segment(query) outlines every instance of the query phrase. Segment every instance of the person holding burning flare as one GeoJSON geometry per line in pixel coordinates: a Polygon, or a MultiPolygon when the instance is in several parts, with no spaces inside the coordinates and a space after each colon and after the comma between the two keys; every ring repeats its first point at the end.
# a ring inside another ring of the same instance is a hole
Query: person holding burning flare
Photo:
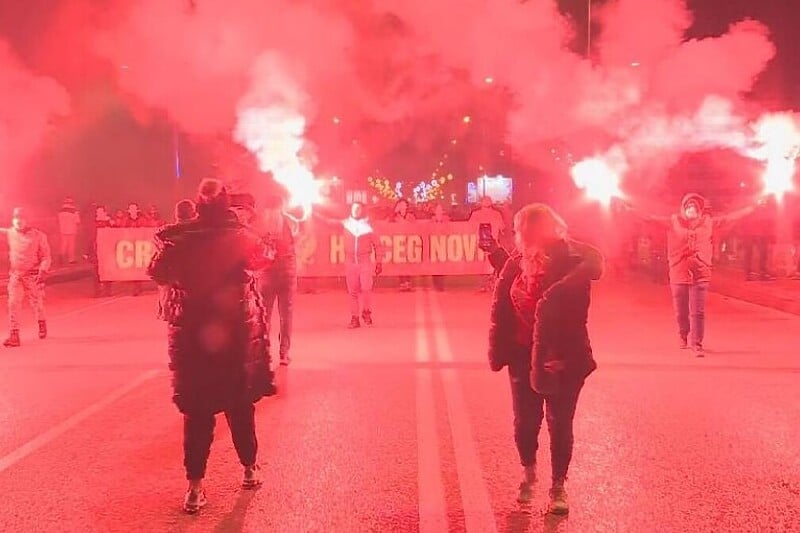
{"type": "Polygon", "coordinates": [[[365,325],[369,326],[373,324],[371,301],[371,296],[375,277],[382,273],[382,249],[379,238],[365,216],[363,203],[355,202],[351,205],[351,216],[343,222],[344,230],[344,249],[347,290],[350,297],[351,320],[348,328],[360,328],[362,318],[365,325]],[[375,259],[374,264],[372,258],[373,252],[375,259]]]}
{"type": "MultiPolygon", "coordinates": [[[[659,224],[667,230],[667,253],[669,277],[681,348],[685,349],[692,348],[697,357],[704,357],[705,312],[708,289],[712,273],[713,251],[713,233],[720,226],[733,223],[754,212],[756,207],[749,206],[724,216],[712,216],[707,213],[707,201],[702,195],[691,193],[683,196],[678,213],[668,216],[658,216],[640,213],[629,204],[624,204],[627,209],[643,220],[659,224]]],[[[761,206],[767,201],[765,197],[758,201],[761,206]]]]}

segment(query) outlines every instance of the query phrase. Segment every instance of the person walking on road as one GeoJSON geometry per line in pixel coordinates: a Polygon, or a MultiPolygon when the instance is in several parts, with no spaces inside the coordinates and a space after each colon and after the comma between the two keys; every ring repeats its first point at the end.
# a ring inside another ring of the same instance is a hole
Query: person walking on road
{"type": "Polygon", "coordinates": [[[7,235],[9,252],[8,305],[10,334],[4,342],[4,347],[17,347],[21,346],[20,333],[20,315],[24,298],[29,300],[38,324],[38,337],[44,340],[47,336],[47,327],[45,313],[45,280],[52,263],[51,249],[46,234],[38,229],[29,226],[24,209],[17,207],[13,211],[11,228],[0,228],[0,233],[7,235]]]}
{"type": "MultiPolygon", "coordinates": [[[[705,315],[707,295],[712,272],[713,254],[713,232],[724,224],[731,224],[756,211],[752,205],[723,216],[712,216],[707,213],[707,201],[702,195],[691,193],[683,196],[678,213],[668,216],[659,216],[640,213],[631,206],[626,204],[626,208],[640,218],[647,221],[657,223],[667,230],[667,254],[669,277],[675,314],[677,322],[681,349],[687,349],[691,347],[697,357],[704,357],[705,315]]],[[[763,205],[765,198],[758,201],[763,205]]]]}
{"type": "Polygon", "coordinates": [[[263,269],[268,261],[265,248],[257,235],[230,216],[228,194],[219,180],[204,180],[198,191],[197,220],[183,225],[169,234],[149,265],[148,275],[160,285],[176,288],[170,291],[168,334],[169,366],[172,372],[173,400],[184,417],[184,464],[189,485],[183,506],[186,513],[195,513],[207,503],[203,483],[214,430],[216,413],[225,413],[239,459],[244,468],[243,489],[254,489],[261,485],[257,460],[258,444],[255,431],[254,404],[261,398],[275,393],[270,361],[264,307],[251,272],[263,269]]]}
{"type": "Polygon", "coordinates": [[[497,372],[508,366],[513,404],[515,441],[523,469],[523,478],[519,487],[518,502],[529,503],[532,499],[536,473],[538,438],[543,419],[546,418],[549,432],[552,469],[549,511],[554,514],[567,514],[569,510],[565,485],[573,448],[573,422],[579,395],[586,379],[597,367],[593,357],[587,329],[591,282],[602,277],[604,259],[600,252],[589,245],[567,238],[565,222],[549,207],[542,204],[531,204],[521,209],[514,218],[516,251],[511,255],[495,243],[484,249],[499,275],[494,291],[489,338],[489,361],[491,370],[497,372]]]}
{"type": "Polygon", "coordinates": [[[373,324],[371,296],[375,277],[382,273],[382,249],[379,238],[364,215],[364,205],[355,201],[351,206],[351,216],[343,222],[344,230],[344,248],[347,290],[350,298],[351,319],[349,329],[360,328],[362,318],[365,325],[369,326],[373,324]],[[374,264],[372,258],[373,252],[375,257],[374,264]]]}
{"type": "Polygon", "coordinates": [[[77,262],[76,249],[77,237],[80,224],[80,215],[77,206],[72,198],[66,198],[58,213],[58,220],[60,235],[60,242],[59,259],[62,264],[74,264],[77,262]]]}
{"type": "Polygon", "coordinates": [[[284,213],[282,197],[277,196],[268,198],[259,220],[256,224],[257,233],[261,236],[274,257],[271,266],[265,271],[258,274],[258,286],[266,307],[268,333],[271,327],[272,312],[277,300],[279,319],[279,356],[281,365],[288,366],[290,360],[289,353],[291,345],[294,299],[297,288],[297,263],[294,239],[297,232],[297,222],[284,213]]]}

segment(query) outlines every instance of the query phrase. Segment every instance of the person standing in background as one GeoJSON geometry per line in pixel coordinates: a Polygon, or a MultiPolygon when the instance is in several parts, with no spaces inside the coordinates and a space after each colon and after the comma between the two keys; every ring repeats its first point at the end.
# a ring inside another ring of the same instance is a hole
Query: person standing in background
{"type": "MultiPolygon", "coordinates": [[[[441,202],[437,202],[434,208],[434,211],[431,220],[434,224],[440,224],[450,222],[450,216],[445,212],[443,204],[441,202]]],[[[432,278],[434,289],[441,292],[445,290],[445,276],[441,275],[433,275],[432,278]]]]}
{"type": "Polygon", "coordinates": [[[0,232],[8,237],[9,255],[8,303],[10,333],[3,345],[7,347],[17,347],[21,346],[20,333],[20,314],[25,297],[30,301],[38,326],[38,335],[40,339],[45,339],[47,335],[44,301],[44,292],[45,280],[52,263],[51,250],[45,233],[29,226],[24,210],[18,207],[13,211],[11,228],[0,228],[0,232]]]}
{"type": "MultiPolygon", "coordinates": [[[[123,227],[128,228],[137,228],[148,227],[151,225],[147,218],[142,215],[138,204],[134,202],[129,204],[127,211],[127,213],[124,218],[123,227]]],[[[132,292],[133,296],[139,296],[142,292],[144,284],[142,281],[133,281],[133,290],[132,292]]]]}
{"type": "MultiPolygon", "coordinates": [[[[405,199],[401,198],[395,203],[394,210],[387,220],[390,222],[411,222],[417,219],[411,212],[409,208],[409,202],[405,199]]],[[[400,288],[400,292],[409,292],[413,290],[411,276],[399,276],[400,288]]]]}
{"type": "MultiPolygon", "coordinates": [[[[156,233],[154,240],[157,247],[161,249],[170,242],[171,236],[177,234],[183,230],[184,226],[194,221],[197,217],[196,203],[189,199],[185,199],[178,202],[175,206],[174,214],[175,222],[164,227],[156,233]]],[[[169,322],[175,315],[177,310],[170,307],[170,302],[179,301],[179,296],[171,295],[169,291],[181,289],[166,285],[158,285],[159,294],[157,315],[159,319],[169,322]]]]}
{"type": "Polygon", "coordinates": [[[362,318],[365,325],[369,326],[373,324],[371,301],[374,278],[382,273],[382,249],[379,238],[364,215],[364,206],[359,202],[354,202],[351,206],[351,216],[343,222],[344,232],[344,245],[345,267],[347,288],[350,299],[351,320],[349,325],[349,329],[360,328],[362,318]],[[373,252],[375,256],[375,264],[372,259],[373,252]]]}
{"type": "Polygon", "coordinates": [[[80,215],[77,206],[72,198],[66,198],[61,207],[58,214],[58,219],[60,238],[59,260],[61,264],[74,264],[77,262],[76,249],[77,236],[80,223],[80,215]]]}
{"type": "Polygon", "coordinates": [[[289,355],[293,320],[293,309],[294,299],[297,288],[297,262],[294,239],[297,233],[297,222],[284,212],[283,199],[278,195],[267,198],[260,219],[256,223],[256,231],[265,243],[269,252],[273,254],[273,261],[268,270],[258,274],[258,285],[266,310],[268,335],[271,329],[272,312],[277,300],[279,320],[279,353],[281,366],[288,366],[290,359],[289,355]]]}
{"type": "Polygon", "coordinates": [[[96,206],[95,211],[93,225],[90,235],[89,252],[89,260],[94,266],[95,288],[95,298],[110,296],[110,282],[100,281],[98,245],[98,231],[103,228],[113,227],[114,223],[104,206],[96,206]]]}
{"type": "Polygon", "coordinates": [[[770,247],[776,243],[777,223],[777,202],[773,199],[764,205],[762,209],[757,210],[742,221],[739,225],[739,232],[743,239],[743,267],[746,281],[772,281],[776,279],[769,273],[770,247]],[[758,257],[758,263],[756,264],[755,257],[756,253],[758,257]]]}
{"type": "MultiPolygon", "coordinates": [[[[495,241],[502,242],[502,236],[505,231],[505,224],[502,213],[495,208],[492,199],[488,196],[483,196],[480,201],[480,207],[472,212],[469,218],[469,222],[474,223],[476,226],[480,224],[490,224],[492,235],[495,241]]],[[[487,276],[485,282],[480,289],[481,292],[489,292],[493,290],[494,283],[496,274],[494,272],[487,276]]]]}

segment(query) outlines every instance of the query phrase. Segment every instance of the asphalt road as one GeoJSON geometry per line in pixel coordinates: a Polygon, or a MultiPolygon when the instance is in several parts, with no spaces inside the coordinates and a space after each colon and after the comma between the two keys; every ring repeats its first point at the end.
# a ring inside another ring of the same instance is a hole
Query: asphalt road
{"type": "MultiPolygon", "coordinates": [[[[512,437],[510,397],[507,374],[489,372],[485,356],[489,296],[465,291],[398,293],[383,291],[376,296],[374,328],[347,331],[346,297],[337,291],[298,296],[292,367],[280,374],[281,394],[258,404],[257,419],[265,484],[258,492],[239,490],[241,473],[223,417],[219,420],[206,483],[209,505],[196,517],[180,511],[185,486],[181,450],[181,418],[171,403],[163,324],[155,320],[155,294],[91,300],[88,281],[53,286],[49,292],[50,339],[38,341],[31,316],[26,317],[22,348],[0,350],[0,532],[218,531],[291,532],[423,531],[578,531],[686,532],[800,531],[800,364],[797,335],[800,317],[711,295],[706,359],[696,359],[678,348],[664,287],[602,283],[596,288],[591,326],[599,370],[588,379],[576,417],[576,447],[568,487],[571,505],[570,517],[557,519],[544,514],[547,485],[538,486],[535,504],[523,508],[515,500],[520,471],[512,437]]],[[[547,433],[541,432],[540,475],[548,479],[547,433]]]]}

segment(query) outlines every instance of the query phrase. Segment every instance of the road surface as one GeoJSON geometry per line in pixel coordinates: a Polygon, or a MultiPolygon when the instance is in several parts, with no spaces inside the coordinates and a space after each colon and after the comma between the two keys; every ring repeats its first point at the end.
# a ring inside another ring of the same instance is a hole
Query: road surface
{"type": "MultiPolygon", "coordinates": [[[[52,286],[49,297],[51,339],[35,340],[32,319],[27,316],[22,348],[0,352],[0,532],[221,531],[277,532],[440,531],[620,531],[643,532],[800,531],[800,364],[797,339],[800,317],[711,295],[706,359],[678,350],[665,288],[644,284],[618,286],[606,281],[596,288],[591,326],[599,370],[588,380],[577,412],[575,454],[568,485],[572,514],[559,520],[544,514],[547,485],[538,486],[535,504],[524,508],[515,502],[520,473],[512,438],[510,398],[507,374],[489,372],[485,356],[489,296],[466,291],[377,294],[374,328],[348,331],[345,293],[334,291],[297,297],[293,365],[280,375],[281,395],[258,403],[257,418],[265,485],[256,493],[238,490],[241,473],[223,417],[218,423],[206,484],[210,504],[196,517],[180,511],[185,486],[181,452],[181,420],[171,401],[165,358],[164,325],[154,319],[155,295],[90,300],[88,281],[52,286]]],[[[542,431],[539,475],[548,479],[547,434],[542,431]]]]}

